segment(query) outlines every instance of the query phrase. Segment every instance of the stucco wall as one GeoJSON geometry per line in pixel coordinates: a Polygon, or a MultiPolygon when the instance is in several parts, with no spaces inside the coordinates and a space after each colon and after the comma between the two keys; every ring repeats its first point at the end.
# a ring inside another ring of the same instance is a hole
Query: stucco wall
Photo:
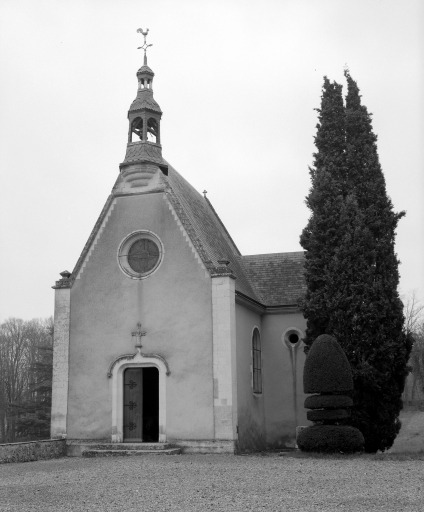
{"type": "Polygon", "coordinates": [[[210,277],[206,274],[172,215],[162,192],[118,198],[105,226],[82,272],[71,289],[71,319],[68,416],[67,438],[86,439],[108,439],[111,434],[111,383],[107,376],[108,365],[120,355],[136,352],[131,334],[139,320],[147,334],[142,338],[143,352],[162,355],[168,363],[171,373],[166,379],[167,422],[166,431],[168,440],[181,438],[190,439],[209,439],[213,437],[212,334],[210,277]],[[117,251],[122,240],[130,233],[137,230],[150,230],[160,238],[164,246],[163,261],[155,273],[143,280],[135,280],[124,275],[117,262],[117,251]]]}
{"type": "Polygon", "coordinates": [[[303,341],[299,345],[291,357],[291,351],[282,340],[282,336],[286,329],[294,327],[299,328],[304,332],[306,325],[305,321],[301,313],[290,313],[286,314],[267,314],[262,317],[262,329],[264,370],[263,374],[265,394],[265,410],[267,443],[268,447],[274,447],[295,446],[295,430],[297,425],[308,425],[309,423],[306,419],[306,412],[303,405],[306,396],[303,392],[303,370],[305,358],[303,341]],[[294,400],[294,388],[296,392],[297,400],[294,400]]]}
{"type": "Polygon", "coordinates": [[[252,336],[254,327],[258,327],[261,335],[262,350],[266,341],[263,335],[260,315],[248,309],[241,305],[236,304],[236,324],[237,346],[237,382],[238,404],[238,447],[240,451],[259,450],[265,448],[266,441],[265,432],[264,404],[266,389],[265,383],[263,383],[263,394],[254,394],[252,387],[252,336]]]}

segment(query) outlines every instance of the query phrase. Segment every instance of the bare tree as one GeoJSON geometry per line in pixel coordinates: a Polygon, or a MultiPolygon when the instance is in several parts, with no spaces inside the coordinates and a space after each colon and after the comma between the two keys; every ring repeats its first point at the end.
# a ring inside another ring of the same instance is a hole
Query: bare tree
{"type": "Polygon", "coordinates": [[[30,338],[30,359],[28,388],[23,400],[20,405],[19,416],[16,426],[16,432],[19,437],[25,439],[45,439],[50,437],[50,425],[52,382],[53,344],[53,318],[42,320],[31,321],[30,338]]]}
{"type": "Polygon", "coordinates": [[[6,442],[13,442],[15,439],[15,424],[16,416],[13,411],[18,405],[27,389],[28,384],[29,350],[28,329],[27,325],[22,319],[10,318],[3,323],[0,327],[0,361],[2,388],[3,421],[2,430],[3,437],[6,442]]]}
{"type": "Polygon", "coordinates": [[[28,431],[28,422],[21,421],[26,417],[28,421],[28,413],[32,411],[34,421],[36,418],[37,400],[42,399],[44,395],[48,398],[51,392],[51,379],[49,383],[49,373],[51,369],[51,328],[51,320],[37,320],[25,321],[15,318],[9,318],[0,327],[0,442],[14,442],[18,436],[22,436],[22,424],[26,425],[24,430],[28,431]]]}
{"type": "Polygon", "coordinates": [[[424,304],[418,299],[415,289],[407,297],[404,301],[405,329],[406,327],[407,332],[415,333],[421,329],[424,319],[424,304]]]}
{"type": "Polygon", "coordinates": [[[411,373],[406,384],[404,399],[414,401],[417,396],[422,398],[424,395],[424,304],[419,300],[415,291],[413,291],[404,300],[405,327],[408,333],[412,335],[414,341],[410,356],[409,363],[411,367],[411,373]]]}

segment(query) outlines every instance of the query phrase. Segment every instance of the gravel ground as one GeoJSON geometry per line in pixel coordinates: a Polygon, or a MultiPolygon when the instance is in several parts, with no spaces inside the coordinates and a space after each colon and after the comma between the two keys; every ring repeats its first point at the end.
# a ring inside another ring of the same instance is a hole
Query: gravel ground
{"type": "Polygon", "coordinates": [[[403,458],[363,456],[339,458],[294,456],[273,454],[264,456],[192,455],[127,457],[87,459],[73,458],[0,465],[0,511],[70,511],[74,512],[87,511],[136,511],[140,512],[159,511],[300,511],[304,512],[313,511],[424,511],[424,460],[408,457],[403,458]]]}

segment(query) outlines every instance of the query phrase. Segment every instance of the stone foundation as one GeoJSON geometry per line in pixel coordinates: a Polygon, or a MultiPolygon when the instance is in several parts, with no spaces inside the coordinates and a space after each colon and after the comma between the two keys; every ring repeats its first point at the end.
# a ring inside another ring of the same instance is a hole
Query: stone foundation
{"type": "Polygon", "coordinates": [[[183,449],[182,450],[183,453],[196,453],[211,454],[215,453],[232,454],[236,453],[236,445],[235,441],[231,440],[215,440],[211,441],[203,440],[177,440],[172,443],[183,449]]]}
{"type": "Polygon", "coordinates": [[[0,463],[20,462],[24,462],[47,459],[56,458],[66,456],[66,444],[65,440],[42,440],[38,441],[23,442],[4,444],[0,444],[0,463]]]}
{"type": "MultiPolygon", "coordinates": [[[[173,440],[168,443],[171,446],[181,448],[183,454],[184,453],[219,454],[217,453],[232,454],[236,453],[236,443],[232,440],[173,440]]],[[[110,440],[88,440],[68,439],[66,442],[66,455],[72,457],[81,457],[83,452],[100,446],[108,445],[111,450],[118,444],[114,443],[111,443],[110,440]]],[[[141,447],[147,447],[150,443],[140,443],[141,447]]],[[[128,446],[135,446],[135,443],[128,443],[128,446]]],[[[125,446],[125,443],[118,445],[121,446],[125,446]]],[[[162,443],[156,443],[159,447],[162,443]]]]}

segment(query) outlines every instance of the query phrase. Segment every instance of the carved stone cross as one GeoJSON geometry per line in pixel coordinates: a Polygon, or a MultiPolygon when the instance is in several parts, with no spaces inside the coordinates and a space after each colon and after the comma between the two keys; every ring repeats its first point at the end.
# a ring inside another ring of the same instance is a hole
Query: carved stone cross
{"type": "Polygon", "coordinates": [[[142,326],[140,322],[138,322],[137,325],[137,330],[131,333],[133,338],[134,337],[136,338],[136,342],[135,346],[138,347],[142,347],[141,342],[141,338],[146,335],[146,331],[142,331],[141,328],[142,326]]]}

